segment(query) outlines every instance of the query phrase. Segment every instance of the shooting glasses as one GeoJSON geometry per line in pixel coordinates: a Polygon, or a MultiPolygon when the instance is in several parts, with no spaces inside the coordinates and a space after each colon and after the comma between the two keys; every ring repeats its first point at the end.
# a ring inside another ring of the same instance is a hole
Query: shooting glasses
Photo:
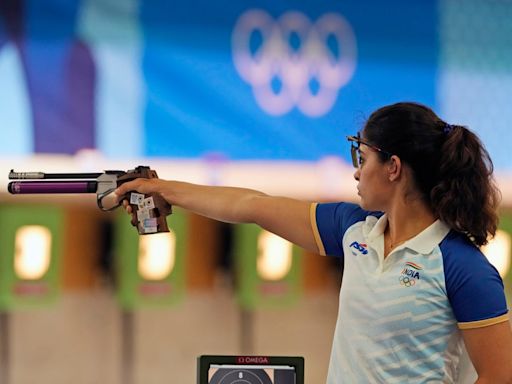
{"type": "Polygon", "coordinates": [[[351,143],[351,153],[352,163],[355,168],[359,168],[362,162],[361,157],[360,149],[360,145],[363,144],[372,149],[376,151],[381,153],[390,158],[392,154],[376,146],[371,144],[364,140],[360,136],[359,131],[356,136],[347,136],[347,140],[351,143]]]}

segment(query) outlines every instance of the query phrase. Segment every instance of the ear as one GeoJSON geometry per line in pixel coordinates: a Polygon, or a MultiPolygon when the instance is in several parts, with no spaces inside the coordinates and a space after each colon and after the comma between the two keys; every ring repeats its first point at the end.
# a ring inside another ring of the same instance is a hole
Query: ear
{"type": "Polygon", "coordinates": [[[398,156],[394,155],[388,160],[387,172],[388,170],[388,177],[389,181],[395,181],[399,179],[402,174],[403,170],[403,165],[400,158],[398,156]]]}

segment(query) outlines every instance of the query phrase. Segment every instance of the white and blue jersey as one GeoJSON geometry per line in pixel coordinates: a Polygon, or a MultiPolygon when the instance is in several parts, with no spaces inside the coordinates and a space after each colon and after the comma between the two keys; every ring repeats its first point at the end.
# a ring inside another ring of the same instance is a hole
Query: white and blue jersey
{"type": "Polygon", "coordinates": [[[386,214],[365,211],[355,204],[341,203],[315,204],[311,205],[311,222],[320,254],[343,257],[344,271],[340,294],[339,311],[333,343],[327,384],[352,383],[457,383],[465,372],[461,372],[459,361],[465,350],[460,330],[487,326],[508,320],[508,312],[502,281],[498,273],[476,246],[464,235],[450,229],[442,221],[437,221],[416,236],[400,245],[384,259],[384,231],[387,225],[386,214]]]}

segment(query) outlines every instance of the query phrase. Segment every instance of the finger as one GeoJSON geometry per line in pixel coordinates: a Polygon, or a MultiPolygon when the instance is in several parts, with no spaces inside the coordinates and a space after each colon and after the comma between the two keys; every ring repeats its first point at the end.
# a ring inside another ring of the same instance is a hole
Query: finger
{"type": "Polygon", "coordinates": [[[144,186],[145,182],[147,179],[140,178],[122,184],[113,192],[118,196],[123,196],[129,192],[130,191],[137,191],[141,193],[147,193],[145,190],[144,186]]]}

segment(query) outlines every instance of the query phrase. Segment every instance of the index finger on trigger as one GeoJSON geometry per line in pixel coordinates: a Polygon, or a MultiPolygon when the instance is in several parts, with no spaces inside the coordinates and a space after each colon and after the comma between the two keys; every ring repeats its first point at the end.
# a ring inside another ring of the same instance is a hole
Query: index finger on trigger
{"type": "Polygon", "coordinates": [[[134,179],[136,180],[129,181],[124,183],[117,187],[117,189],[113,192],[119,197],[117,198],[121,198],[125,195],[130,191],[137,191],[139,183],[139,179],[134,179]]]}

